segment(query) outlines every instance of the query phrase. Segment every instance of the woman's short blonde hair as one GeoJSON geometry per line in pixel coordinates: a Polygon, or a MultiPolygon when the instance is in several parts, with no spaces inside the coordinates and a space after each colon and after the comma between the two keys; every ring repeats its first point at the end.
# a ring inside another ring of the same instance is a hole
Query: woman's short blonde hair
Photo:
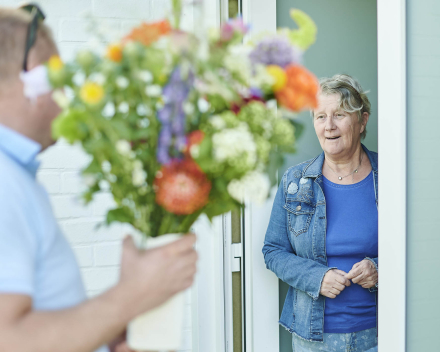
{"type": "MultiPolygon", "coordinates": [[[[340,95],[340,107],[345,111],[351,113],[357,112],[359,120],[362,124],[362,116],[365,112],[371,115],[371,104],[367,96],[368,92],[364,91],[359,82],[354,78],[345,74],[337,74],[330,78],[324,78],[320,79],[320,93],[325,95],[338,94],[340,95]]],[[[364,130],[361,135],[361,139],[365,139],[367,131],[365,126],[364,130]]]]}
{"type": "MultiPolygon", "coordinates": [[[[32,19],[30,14],[23,10],[11,8],[0,8],[0,84],[2,85],[12,79],[17,79],[20,71],[22,70],[22,64],[24,59],[26,40],[27,28],[32,19]]],[[[30,53],[41,63],[47,60],[47,55],[57,51],[55,43],[50,29],[44,23],[40,23],[38,29],[36,42],[30,53]]]]}

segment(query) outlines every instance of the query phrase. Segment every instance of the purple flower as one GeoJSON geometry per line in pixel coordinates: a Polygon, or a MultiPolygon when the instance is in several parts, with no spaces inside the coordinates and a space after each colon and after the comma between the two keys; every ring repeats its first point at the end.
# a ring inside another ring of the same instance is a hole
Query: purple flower
{"type": "Polygon", "coordinates": [[[249,90],[249,95],[252,97],[262,98],[264,94],[263,93],[261,89],[255,87],[251,87],[249,90]]]}
{"type": "Polygon", "coordinates": [[[194,76],[192,72],[186,77],[183,78],[179,67],[176,67],[170,76],[168,84],[163,88],[163,95],[166,102],[164,106],[158,113],[158,119],[162,122],[162,127],[159,138],[157,157],[162,164],[166,164],[171,161],[170,152],[171,146],[179,155],[186,144],[185,127],[185,114],[183,110],[183,103],[187,98],[194,80],[194,76]]]}
{"type": "Polygon", "coordinates": [[[167,164],[171,161],[171,157],[170,157],[168,148],[160,147],[159,146],[157,153],[157,157],[158,161],[162,164],[167,164]]]}
{"type": "Polygon", "coordinates": [[[300,63],[302,58],[302,52],[291,44],[286,37],[275,36],[269,38],[263,39],[250,54],[250,59],[254,64],[258,63],[266,65],[277,65],[283,68],[290,64],[300,63]]]}

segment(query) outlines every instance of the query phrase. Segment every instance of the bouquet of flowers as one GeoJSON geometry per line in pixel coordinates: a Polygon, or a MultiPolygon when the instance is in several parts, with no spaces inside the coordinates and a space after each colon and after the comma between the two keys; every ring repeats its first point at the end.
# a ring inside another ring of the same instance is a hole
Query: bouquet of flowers
{"type": "Polygon", "coordinates": [[[315,107],[318,84],[316,78],[301,65],[302,53],[315,41],[316,27],[311,19],[300,10],[292,10],[291,15],[298,25],[296,30],[282,29],[275,34],[255,36],[243,43],[249,27],[239,18],[231,20],[203,37],[182,31],[179,27],[181,4],[175,0],[171,20],[141,24],[118,42],[109,45],[104,56],[88,51],[81,51],[73,62],[63,63],[59,57],[52,57],[47,64],[50,82],[55,89],[54,97],[64,110],[54,123],[55,137],[64,137],[69,143],[80,143],[92,161],[82,172],[88,188],[83,197],[88,203],[98,191],[111,191],[117,206],[107,213],[107,222],[127,222],[147,236],[154,237],[169,233],[185,233],[202,213],[210,218],[241,207],[246,196],[255,201],[264,201],[275,182],[276,171],[283,161],[283,153],[295,152],[295,138],[302,126],[292,119],[292,113],[315,107]]]}

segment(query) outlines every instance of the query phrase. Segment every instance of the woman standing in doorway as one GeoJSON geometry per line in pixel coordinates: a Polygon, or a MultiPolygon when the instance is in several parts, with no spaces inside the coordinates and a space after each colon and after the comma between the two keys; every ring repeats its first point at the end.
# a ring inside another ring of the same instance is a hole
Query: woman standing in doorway
{"type": "Polygon", "coordinates": [[[378,215],[377,211],[378,197],[378,154],[368,150],[360,141],[366,136],[366,127],[370,114],[370,103],[360,84],[353,78],[347,75],[337,75],[331,78],[320,80],[319,107],[312,112],[314,127],[323,152],[315,158],[290,168],[284,174],[275,199],[263,249],[266,266],[290,286],[279,323],[293,334],[293,352],[324,351],[328,352],[357,351],[377,351],[377,309],[376,298],[378,278],[378,215]]]}

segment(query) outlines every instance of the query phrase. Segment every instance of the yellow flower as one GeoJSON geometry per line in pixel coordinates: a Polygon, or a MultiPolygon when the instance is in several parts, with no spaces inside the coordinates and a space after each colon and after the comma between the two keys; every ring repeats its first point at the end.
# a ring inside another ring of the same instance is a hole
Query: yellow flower
{"type": "Polygon", "coordinates": [[[274,81],[274,83],[272,87],[275,93],[281,90],[286,86],[287,82],[287,77],[285,71],[280,67],[276,65],[268,65],[266,69],[269,74],[273,77],[274,81]]]}
{"type": "Polygon", "coordinates": [[[122,61],[123,56],[122,51],[122,46],[119,44],[112,44],[108,46],[107,51],[107,56],[111,61],[118,62],[118,63],[122,61]]]}
{"type": "Polygon", "coordinates": [[[64,66],[64,64],[61,59],[58,55],[54,55],[52,56],[51,56],[48,62],[48,66],[50,70],[56,72],[61,70],[64,66]]]}
{"type": "Polygon", "coordinates": [[[80,91],[80,96],[82,100],[86,103],[91,105],[95,105],[101,102],[104,96],[104,90],[101,86],[96,83],[92,82],[86,82],[82,87],[80,91]]]}

